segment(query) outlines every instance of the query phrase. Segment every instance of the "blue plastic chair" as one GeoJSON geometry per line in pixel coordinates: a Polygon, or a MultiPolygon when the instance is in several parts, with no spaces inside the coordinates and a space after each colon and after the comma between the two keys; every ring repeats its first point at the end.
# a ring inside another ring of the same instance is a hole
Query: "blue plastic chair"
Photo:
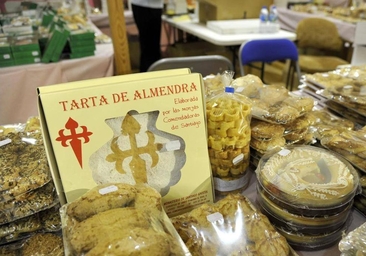
{"type": "Polygon", "coordinates": [[[265,63],[271,63],[277,61],[290,60],[290,64],[287,77],[286,84],[286,89],[292,90],[293,85],[294,81],[294,72],[296,69],[297,76],[300,82],[301,73],[298,61],[299,57],[298,50],[296,45],[293,41],[283,38],[285,39],[261,39],[249,40],[241,44],[239,51],[239,62],[241,75],[245,76],[244,67],[246,65],[261,69],[260,79],[264,80],[264,73],[265,63]],[[255,66],[252,64],[255,62],[261,62],[261,67],[255,66]]]}

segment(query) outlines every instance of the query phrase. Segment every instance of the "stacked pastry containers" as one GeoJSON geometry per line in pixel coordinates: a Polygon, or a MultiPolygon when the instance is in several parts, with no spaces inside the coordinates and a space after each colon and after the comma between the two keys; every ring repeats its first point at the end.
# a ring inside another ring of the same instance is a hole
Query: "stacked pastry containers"
{"type": "Polygon", "coordinates": [[[354,196],[360,192],[359,177],[355,169],[348,162],[338,155],[317,147],[300,145],[276,149],[267,153],[262,157],[256,170],[257,182],[257,202],[260,208],[282,235],[286,237],[289,243],[294,249],[303,250],[317,250],[331,246],[340,240],[343,232],[347,230],[350,214],[352,207],[354,196]]]}

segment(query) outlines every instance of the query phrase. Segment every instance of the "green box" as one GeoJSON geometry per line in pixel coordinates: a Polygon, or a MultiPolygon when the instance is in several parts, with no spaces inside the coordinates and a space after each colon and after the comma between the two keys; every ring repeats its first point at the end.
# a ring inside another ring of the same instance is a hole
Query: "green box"
{"type": "Polygon", "coordinates": [[[41,55],[41,52],[39,51],[25,51],[23,52],[13,52],[13,55],[15,59],[30,58],[34,58],[39,57],[40,59],[41,55]]]}
{"type": "Polygon", "coordinates": [[[13,58],[14,58],[12,53],[0,53],[0,61],[13,60],[13,58]]]}
{"type": "Polygon", "coordinates": [[[80,40],[72,40],[74,41],[69,40],[69,45],[71,48],[76,47],[89,46],[93,44],[95,45],[95,43],[94,39],[92,39],[88,38],[90,39],[80,40]]]}
{"type": "Polygon", "coordinates": [[[35,58],[26,58],[18,59],[14,59],[14,64],[17,65],[31,64],[35,63],[39,63],[41,62],[41,58],[37,57],[35,58]]]}
{"type": "Polygon", "coordinates": [[[97,49],[96,48],[95,44],[92,45],[79,47],[71,47],[71,53],[84,52],[93,52],[97,49]]]}
{"type": "Polygon", "coordinates": [[[93,39],[94,41],[95,36],[94,31],[82,29],[79,30],[71,31],[69,39],[71,40],[69,41],[80,40],[84,40],[93,39]]]}
{"type": "Polygon", "coordinates": [[[80,58],[84,57],[93,56],[95,55],[94,51],[90,51],[92,52],[83,52],[71,53],[70,55],[70,59],[80,58]]]}
{"type": "Polygon", "coordinates": [[[10,60],[1,60],[0,63],[0,67],[4,67],[13,66],[16,64],[14,64],[14,60],[12,59],[10,60]]]}
{"type": "Polygon", "coordinates": [[[58,43],[62,36],[62,32],[59,28],[55,28],[49,35],[45,48],[43,53],[42,60],[43,63],[47,63],[50,62],[56,47],[57,47],[58,43]]]}
{"type": "Polygon", "coordinates": [[[66,29],[63,29],[62,32],[61,37],[58,42],[58,46],[55,49],[52,56],[51,61],[54,62],[60,61],[59,60],[64,49],[67,43],[68,38],[70,34],[70,31],[66,29]]]}
{"type": "Polygon", "coordinates": [[[22,36],[19,36],[15,37],[13,43],[11,44],[11,48],[13,52],[35,51],[40,51],[38,40],[35,36],[31,35],[26,35],[22,36]]]}
{"type": "Polygon", "coordinates": [[[12,52],[11,49],[10,44],[8,42],[4,41],[0,41],[0,54],[8,54],[12,52]]]}

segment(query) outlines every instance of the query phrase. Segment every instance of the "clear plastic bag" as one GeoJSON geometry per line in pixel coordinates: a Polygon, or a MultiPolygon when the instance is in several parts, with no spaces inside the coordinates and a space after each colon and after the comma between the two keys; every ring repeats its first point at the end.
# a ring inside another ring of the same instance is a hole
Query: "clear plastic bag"
{"type": "Polygon", "coordinates": [[[63,230],[63,237],[66,256],[71,255],[104,255],[108,254],[112,255],[127,255],[130,253],[139,253],[142,255],[190,255],[188,250],[172,225],[169,219],[162,208],[160,194],[154,189],[145,184],[133,185],[118,183],[111,183],[98,186],[88,191],[81,197],[73,202],[63,205],[60,210],[63,230]]]}
{"type": "Polygon", "coordinates": [[[174,226],[193,255],[216,255],[220,256],[233,255],[264,255],[268,256],[277,255],[296,255],[287,242],[285,238],[278,233],[271,224],[266,216],[256,209],[249,199],[239,193],[226,195],[226,197],[213,204],[204,204],[188,213],[174,217],[171,219],[174,226]]]}
{"type": "Polygon", "coordinates": [[[0,128],[0,203],[5,201],[12,200],[16,197],[36,189],[43,186],[52,180],[50,169],[47,158],[46,152],[44,147],[42,135],[40,131],[39,120],[37,117],[33,117],[23,124],[5,125],[0,128]]]}
{"type": "Polygon", "coordinates": [[[338,245],[338,247],[341,253],[341,256],[366,255],[366,222],[360,226],[350,232],[342,238],[338,245]]]}
{"type": "Polygon", "coordinates": [[[252,100],[252,116],[257,119],[263,120],[269,122],[283,124],[288,124],[292,122],[297,118],[309,112],[313,109],[315,103],[313,98],[296,96],[290,93],[285,87],[277,85],[264,85],[258,77],[251,75],[246,75],[246,76],[235,79],[232,83],[236,93],[244,95],[252,100]]]}
{"type": "Polygon", "coordinates": [[[227,85],[223,91],[207,99],[206,104],[206,108],[208,135],[208,149],[215,185],[215,190],[219,193],[225,193],[242,189],[248,184],[247,170],[249,166],[251,130],[250,131],[251,109],[251,101],[246,97],[240,94],[234,93],[234,88],[230,86],[231,84],[233,73],[229,72],[222,73],[223,84],[227,85]]]}
{"type": "Polygon", "coordinates": [[[366,172],[366,130],[351,131],[353,130],[346,130],[337,135],[324,137],[320,142],[322,146],[337,153],[341,155],[349,161],[353,165],[360,169],[364,172],[366,172]]]}

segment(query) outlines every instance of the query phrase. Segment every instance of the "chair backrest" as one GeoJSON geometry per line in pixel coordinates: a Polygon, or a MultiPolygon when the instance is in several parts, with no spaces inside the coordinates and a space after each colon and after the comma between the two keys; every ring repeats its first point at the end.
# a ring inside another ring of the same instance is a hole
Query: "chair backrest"
{"type": "MultiPolygon", "coordinates": [[[[275,61],[290,60],[294,65],[299,80],[301,76],[301,72],[299,67],[298,60],[299,56],[296,44],[292,41],[283,37],[282,39],[255,39],[246,41],[240,45],[238,56],[239,56],[239,63],[241,75],[244,76],[245,74],[244,70],[244,66],[255,62],[270,63],[275,61]]],[[[263,79],[263,74],[261,74],[261,78],[263,79]]]]}
{"type": "Polygon", "coordinates": [[[298,52],[295,43],[288,39],[272,39],[250,40],[245,42],[240,46],[239,51],[239,59],[241,64],[246,65],[253,62],[271,62],[281,60],[290,59],[296,61],[298,60],[298,52]]]}
{"type": "Polygon", "coordinates": [[[298,24],[296,30],[296,39],[298,47],[305,48],[312,48],[322,50],[338,51],[342,49],[343,41],[340,36],[336,25],[332,22],[324,18],[313,18],[306,18],[301,20],[298,24]]]}
{"type": "Polygon", "coordinates": [[[224,56],[220,55],[203,55],[201,56],[196,56],[174,57],[164,58],[157,61],[151,65],[148,69],[148,71],[152,71],[172,69],[181,68],[190,68],[192,72],[201,73],[203,77],[212,74],[222,73],[223,71],[228,70],[235,71],[232,63],[229,59],[224,56]]]}

